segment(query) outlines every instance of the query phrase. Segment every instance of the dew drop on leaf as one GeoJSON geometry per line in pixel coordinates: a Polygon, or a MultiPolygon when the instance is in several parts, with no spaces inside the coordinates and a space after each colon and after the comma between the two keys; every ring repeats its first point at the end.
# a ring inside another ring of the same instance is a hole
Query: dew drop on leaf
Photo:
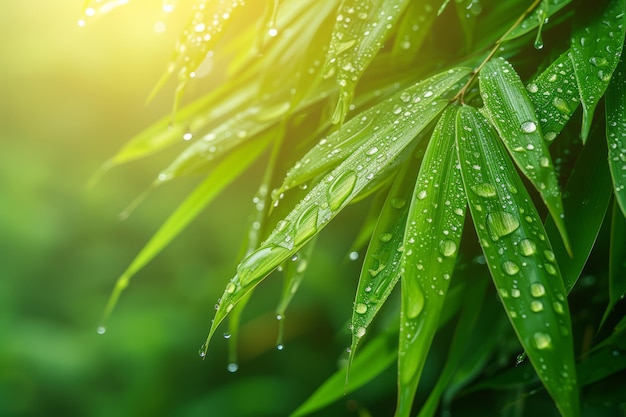
{"type": "Polygon", "coordinates": [[[106,327],[102,325],[101,325],[96,328],[97,334],[99,334],[101,335],[106,333],[106,327]]]}
{"type": "Polygon", "coordinates": [[[542,350],[549,348],[551,345],[551,336],[546,333],[542,332],[538,332],[533,335],[533,340],[534,344],[537,349],[542,350]]]}
{"type": "Polygon", "coordinates": [[[361,314],[365,314],[367,311],[367,307],[366,305],[362,303],[358,303],[355,307],[355,309],[356,313],[361,314]]]}
{"type": "Polygon", "coordinates": [[[234,362],[227,364],[227,368],[228,372],[234,373],[235,372],[238,370],[238,364],[234,362]]]}
{"type": "Polygon", "coordinates": [[[531,296],[536,297],[540,297],[544,295],[545,295],[545,287],[540,283],[534,283],[530,285],[531,296]]]}
{"type": "Polygon", "coordinates": [[[529,133],[527,134],[533,133],[537,130],[537,126],[535,122],[531,121],[526,121],[521,124],[521,128],[524,133],[529,133]]]}
{"type": "Polygon", "coordinates": [[[513,215],[504,211],[496,211],[488,214],[486,218],[487,226],[492,240],[496,241],[503,237],[512,233],[519,228],[520,224],[517,218],[513,215]]]}
{"type": "Polygon", "coordinates": [[[505,261],[502,265],[502,267],[505,273],[512,276],[513,275],[517,274],[520,270],[519,266],[514,262],[510,261],[505,261]]]}
{"type": "Polygon", "coordinates": [[[451,256],[455,254],[457,250],[457,244],[453,241],[449,239],[445,239],[440,242],[439,248],[442,254],[447,257],[451,256]]]}
{"type": "Polygon", "coordinates": [[[497,196],[496,189],[492,184],[486,183],[481,183],[471,186],[471,190],[476,194],[482,197],[488,198],[497,196]]]}
{"type": "Polygon", "coordinates": [[[543,310],[543,304],[541,301],[533,300],[530,305],[530,307],[531,311],[535,312],[539,312],[543,310]]]}

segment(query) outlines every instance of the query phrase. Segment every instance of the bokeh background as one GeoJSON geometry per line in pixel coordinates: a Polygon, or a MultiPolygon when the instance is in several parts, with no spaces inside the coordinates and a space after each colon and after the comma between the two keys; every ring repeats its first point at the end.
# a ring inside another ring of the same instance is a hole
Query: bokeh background
{"type": "MultiPolygon", "coordinates": [[[[164,70],[191,2],[180,0],[174,12],[166,14],[157,0],[135,0],[79,28],[83,1],[2,0],[0,4],[0,416],[266,416],[287,415],[345,360],[345,348],[349,343],[348,322],[358,266],[345,260],[354,233],[348,220],[365,212],[363,204],[347,212],[335,228],[321,236],[314,264],[287,317],[285,350],[275,350],[277,327],[274,310],[281,284],[276,278],[261,286],[246,312],[240,340],[238,373],[227,373],[226,340],[216,339],[203,362],[197,353],[209,327],[214,304],[233,273],[261,166],[257,166],[220,196],[174,243],[133,279],[108,324],[106,335],[97,335],[96,326],[114,282],[158,226],[192,188],[198,179],[181,180],[157,190],[127,220],[121,222],[117,216],[152,180],[158,171],[174,154],[166,154],[115,169],[90,189],[86,185],[92,173],[133,135],[171,111],[174,84],[170,83],[148,106],[144,101],[164,70]]],[[[394,378],[392,369],[381,380],[325,411],[324,415],[355,415],[359,396],[375,404],[378,397],[393,398],[394,378]]],[[[189,97],[202,93],[202,88],[192,86],[189,97]]]]}

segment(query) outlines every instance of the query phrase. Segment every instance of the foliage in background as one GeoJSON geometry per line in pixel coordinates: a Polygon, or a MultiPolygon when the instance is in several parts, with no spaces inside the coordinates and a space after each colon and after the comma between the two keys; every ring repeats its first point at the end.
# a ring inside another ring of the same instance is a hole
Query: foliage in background
{"type": "MultiPolygon", "coordinates": [[[[284,287],[277,311],[280,325],[314,255],[316,236],[348,205],[370,198],[373,208],[364,220],[350,256],[364,255],[350,323],[352,338],[348,367],[339,370],[292,415],[307,415],[367,383],[397,361],[397,416],[433,415],[439,406],[446,412],[459,400],[487,388],[501,390],[496,407],[523,416],[526,397],[542,387],[562,417],[581,415],[581,388],[624,374],[625,321],[622,316],[626,265],[624,219],[626,212],[626,67],[622,55],[625,33],[626,1],[612,0],[593,5],[565,0],[534,1],[278,0],[262,2],[197,0],[159,88],[170,77],[178,77],[173,112],[134,138],[103,166],[103,170],[163,151],[177,152],[171,163],[156,176],[153,187],[191,174],[203,180],[153,236],[117,282],[98,331],[105,333],[105,322],[132,276],[149,262],[227,186],[258,159],[266,161],[237,272],[226,285],[200,356],[205,357],[210,339],[227,316],[232,346],[229,368],[236,371],[235,347],[241,314],[256,287],[275,270],[283,271],[284,287]],[[594,245],[609,245],[607,277],[598,288],[609,304],[595,323],[585,323],[586,312],[572,307],[572,298],[594,245]],[[415,401],[434,338],[446,338],[450,348],[429,397],[415,401]],[[185,88],[218,69],[226,73],[226,81],[191,104],[180,106],[185,88]],[[375,332],[372,325],[384,305],[399,318],[383,332],[375,332]],[[507,321],[515,336],[502,337],[507,321]],[[399,280],[400,298],[389,297],[399,280]],[[490,357],[513,358],[519,358],[494,364],[490,357]]],[[[86,2],[86,16],[106,11],[107,2],[86,2]]],[[[615,409],[624,409],[624,400],[614,396],[607,401],[615,409]]],[[[585,411],[595,398],[582,395],[585,411]]],[[[491,403],[478,413],[495,412],[491,403]]]]}

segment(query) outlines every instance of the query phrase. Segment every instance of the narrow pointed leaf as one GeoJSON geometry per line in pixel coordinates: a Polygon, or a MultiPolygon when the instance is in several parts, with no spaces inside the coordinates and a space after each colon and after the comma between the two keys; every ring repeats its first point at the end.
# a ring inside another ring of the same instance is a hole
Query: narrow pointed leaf
{"type": "MultiPolygon", "coordinates": [[[[481,279],[469,286],[466,301],[460,314],[450,346],[445,365],[435,385],[431,391],[426,401],[420,410],[418,417],[433,417],[438,407],[440,399],[445,389],[448,385],[453,376],[458,364],[467,353],[467,345],[471,336],[475,331],[475,327],[480,326],[480,324],[475,323],[485,306],[485,290],[488,279],[481,279]]],[[[492,337],[484,339],[487,343],[495,338],[493,334],[492,337]]],[[[483,349],[477,349],[479,352],[483,349]]]]}
{"type": "Polygon", "coordinates": [[[519,168],[539,192],[558,228],[566,248],[571,252],[569,240],[563,219],[564,213],[561,193],[552,159],[547,145],[544,141],[540,123],[531,100],[514,68],[502,58],[495,58],[486,64],[480,74],[480,84],[481,94],[487,111],[493,124],[510,153],[519,168]]]}
{"type": "Polygon", "coordinates": [[[576,380],[571,320],[564,286],[550,243],[547,239],[541,220],[522,182],[496,134],[484,116],[474,108],[464,106],[459,112],[457,120],[457,144],[463,181],[476,231],[495,285],[506,312],[518,337],[539,377],[564,417],[574,417],[579,415],[578,386],[576,380]]]}
{"type": "Polygon", "coordinates": [[[398,175],[381,210],[374,230],[363,262],[356,294],[351,324],[352,330],[352,339],[350,353],[351,359],[355,354],[358,345],[369,326],[395,286],[400,276],[400,267],[401,253],[407,216],[418,167],[414,160],[409,160],[398,175]]]}
{"type": "Polygon", "coordinates": [[[207,339],[207,344],[217,327],[242,296],[253,288],[287,258],[291,256],[323,228],[383,170],[385,166],[393,162],[407,146],[448,104],[448,100],[436,98],[468,73],[467,69],[447,70],[445,79],[434,82],[429,79],[417,85],[413,96],[406,102],[399,98],[395,101],[386,101],[383,109],[387,111],[384,119],[385,123],[381,129],[374,131],[371,137],[335,169],[316,184],[311,190],[277,226],[267,239],[257,250],[241,262],[234,278],[228,283],[221,299],[207,339]],[[393,109],[397,106],[401,106],[401,111],[396,113],[393,109]]]}
{"type": "Polygon", "coordinates": [[[290,260],[286,261],[284,268],[284,283],[280,299],[276,311],[277,316],[284,317],[288,306],[299,287],[306,273],[307,269],[310,264],[313,251],[315,247],[316,240],[314,237],[305,247],[294,255],[290,260]]]}
{"type": "Polygon", "coordinates": [[[102,324],[107,320],[116,304],[121,293],[129,284],[130,279],[168,245],[206,206],[217,194],[238,176],[259,157],[269,142],[270,137],[264,137],[259,140],[249,142],[234,151],[223,159],[207,177],[177,208],[168,218],[133,260],[128,267],[118,279],[104,311],[102,324]]]}
{"type": "Polygon", "coordinates": [[[571,258],[558,237],[559,233],[552,218],[546,219],[545,228],[548,239],[552,242],[553,250],[561,271],[566,291],[569,293],[580,276],[594,245],[607,211],[612,193],[610,173],[606,160],[606,141],[602,138],[598,137],[590,141],[583,149],[574,167],[564,191],[564,204],[568,215],[565,219],[566,227],[572,231],[571,239],[573,256],[571,258]]]}
{"type": "Polygon", "coordinates": [[[536,112],[544,139],[548,144],[552,143],[563,129],[580,104],[580,95],[576,83],[573,65],[567,50],[546,69],[542,72],[530,83],[526,87],[536,112]]]}
{"type": "Polygon", "coordinates": [[[574,30],[571,41],[571,56],[580,93],[583,110],[582,135],[583,142],[585,142],[589,134],[594,112],[597,104],[604,94],[620,58],[624,42],[626,27],[626,0],[614,0],[603,3],[601,7],[586,7],[587,13],[579,13],[575,22],[574,30]]]}
{"type": "Polygon", "coordinates": [[[537,28],[541,25],[548,19],[570,3],[573,0],[553,0],[547,1],[543,0],[539,6],[534,10],[514,29],[503,39],[506,40],[511,40],[519,37],[537,28]]]}
{"type": "Polygon", "coordinates": [[[613,181],[614,192],[615,196],[623,215],[626,216],[626,58],[622,56],[610,82],[609,87],[606,93],[606,125],[609,156],[609,165],[613,181]]]}
{"type": "Polygon", "coordinates": [[[466,205],[457,158],[454,148],[456,106],[445,111],[436,126],[422,162],[412,198],[404,236],[402,264],[402,304],[401,308],[398,371],[398,383],[399,387],[396,416],[408,416],[428,352],[438,326],[439,318],[454,268],[462,234],[466,205]]]}
{"type": "Polygon", "coordinates": [[[616,203],[614,203],[612,212],[609,273],[609,303],[603,317],[602,323],[603,325],[617,303],[624,299],[626,292],[626,219],[616,203]]]}
{"type": "MultiPolygon", "coordinates": [[[[419,83],[403,89],[387,99],[355,116],[344,124],[338,130],[323,138],[288,171],[282,185],[277,193],[283,192],[298,185],[302,184],[333,168],[374,136],[384,134],[388,129],[392,129],[395,122],[403,117],[402,113],[416,105],[425,104],[445,94],[462,76],[452,80],[449,73],[444,72],[428,78],[428,82],[419,83]]],[[[455,70],[454,75],[458,71],[462,72],[466,70],[455,70]]]]}
{"type": "Polygon", "coordinates": [[[334,76],[340,89],[339,100],[333,119],[334,123],[342,122],[348,112],[356,84],[367,67],[378,53],[388,35],[408,4],[410,0],[343,0],[339,7],[333,32],[325,71],[328,77],[334,76]]]}

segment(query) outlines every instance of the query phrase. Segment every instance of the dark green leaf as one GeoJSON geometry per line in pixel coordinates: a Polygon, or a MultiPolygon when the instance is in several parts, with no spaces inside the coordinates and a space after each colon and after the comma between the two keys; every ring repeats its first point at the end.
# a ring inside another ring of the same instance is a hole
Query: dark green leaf
{"type": "Polygon", "coordinates": [[[539,216],[523,184],[494,131],[484,116],[476,109],[465,106],[459,112],[457,120],[457,144],[464,184],[474,225],[495,285],[518,338],[544,385],[564,417],[579,416],[578,386],[576,381],[572,329],[565,289],[550,243],[547,239],[539,216]]]}
{"type": "Polygon", "coordinates": [[[581,134],[584,143],[590,132],[593,116],[596,106],[603,95],[609,83],[620,58],[624,42],[626,27],[626,0],[613,0],[604,3],[599,7],[587,7],[585,13],[578,13],[571,41],[571,56],[580,93],[583,110],[583,118],[581,134]]]}
{"type": "Polygon", "coordinates": [[[609,157],[609,165],[613,181],[614,191],[615,196],[623,215],[626,216],[626,58],[622,56],[610,82],[606,95],[606,123],[609,157]]]}
{"type": "Polygon", "coordinates": [[[626,292],[626,219],[616,203],[614,203],[612,212],[611,233],[611,239],[609,267],[609,303],[603,317],[602,324],[603,324],[617,303],[624,299],[626,292]]]}

